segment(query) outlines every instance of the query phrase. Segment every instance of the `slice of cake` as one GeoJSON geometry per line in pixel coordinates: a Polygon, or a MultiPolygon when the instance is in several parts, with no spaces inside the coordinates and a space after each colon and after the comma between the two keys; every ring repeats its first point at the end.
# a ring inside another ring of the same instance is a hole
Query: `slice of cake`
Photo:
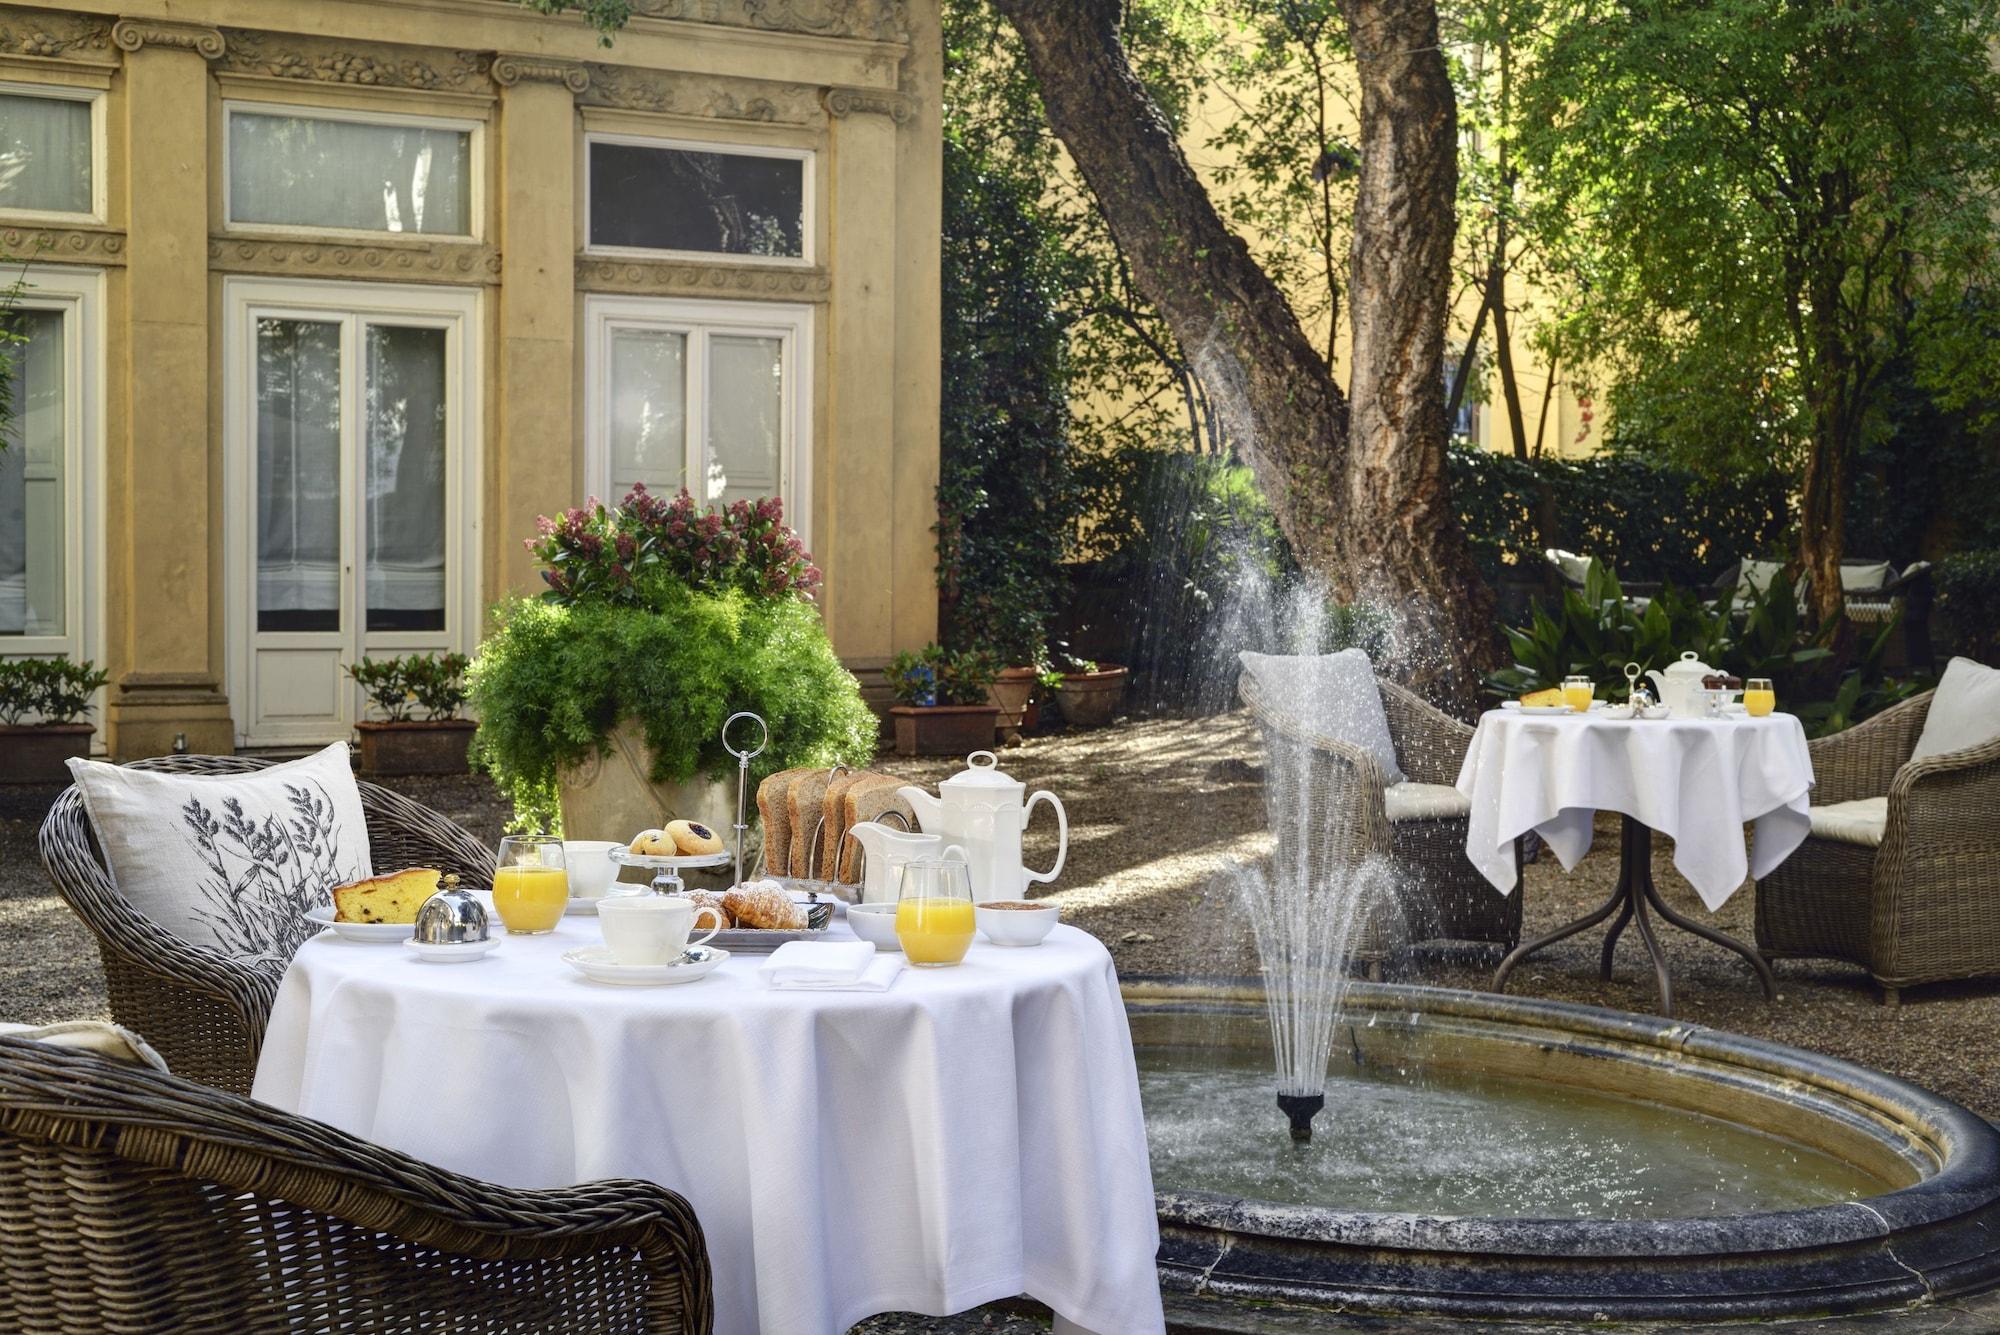
{"type": "Polygon", "coordinates": [[[412,868],[362,880],[333,890],[336,921],[361,923],[414,924],[420,906],[438,890],[441,872],[433,868],[412,868]]]}
{"type": "Polygon", "coordinates": [[[1561,688],[1549,688],[1520,695],[1519,701],[1522,706],[1532,708],[1548,708],[1562,706],[1564,702],[1561,688]]]}

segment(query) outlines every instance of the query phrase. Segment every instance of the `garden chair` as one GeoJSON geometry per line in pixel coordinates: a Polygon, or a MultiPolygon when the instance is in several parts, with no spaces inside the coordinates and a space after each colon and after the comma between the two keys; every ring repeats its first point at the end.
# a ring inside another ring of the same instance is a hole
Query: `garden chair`
{"type": "MultiPolygon", "coordinates": [[[[233,958],[216,949],[184,941],[132,908],[117,891],[103,861],[79,792],[73,784],[56,801],[40,829],[40,856],[61,897],[96,936],[114,1019],[147,1037],[179,1073],[220,1088],[248,1094],[265,1028],[283,967],[233,958]]],[[[390,790],[365,782],[358,784],[367,823],[373,864],[381,870],[433,865],[473,886],[490,886],[495,854],[442,816],[390,790]]],[[[132,762],[135,768],[202,774],[245,772],[273,763],[248,757],[183,755],[132,762]]]]}
{"type": "Polygon", "coordinates": [[[1378,980],[1385,960],[1401,948],[1440,943],[1473,943],[1510,949],[1520,941],[1522,898],[1519,876],[1522,844],[1517,839],[1515,892],[1501,896],[1465,855],[1471,804],[1454,786],[1474,731],[1393,682],[1375,679],[1404,783],[1390,784],[1375,756],[1364,747],[1317,733],[1267,697],[1247,670],[1238,679],[1238,694],[1261,726],[1267,754],[1266,803],[1273,831],[1280,839],[1297,838],[1298,822],[1275,778],[1282,773],[1302,773],[1313,815],[1307,835],[1318,848],[1280,851],[1280,857],[1303,857],[1317,874],[1339,874],[1372,858],[1391,870],[1397,903],[1380,907],[1354,928],[1352,955],[1378,980]]]}
{"type": "Polygon", "coordinates": [[[2000,736],[1958,749],[1911,759],[1938,696],[1952,684],[1950,668],[1939,690],[1915,697],[1841,733],[1809,743],[1816,780],[1811,832],[1801,847],[1756,885],[1756,939],[1765,957],[1833,958],[1861,964],[1871,972],[1886,1005],[1896,1005],[1902,988],[1927,982],[2000,974],[2000,736]]]}
{"type": "Polygon", "coordinates": [[[684,1197],[649,1182],[615,1179],[550,1190],[511,1190],[435,1168],[309,1120],[168,1074],[22,1038],[0,1038],[0,1325],[7,1331],[313,1332],[317,1335],[372,1332],[709,1332],[712,1324],[711,1271],[702,1229],[684,1197]]]}

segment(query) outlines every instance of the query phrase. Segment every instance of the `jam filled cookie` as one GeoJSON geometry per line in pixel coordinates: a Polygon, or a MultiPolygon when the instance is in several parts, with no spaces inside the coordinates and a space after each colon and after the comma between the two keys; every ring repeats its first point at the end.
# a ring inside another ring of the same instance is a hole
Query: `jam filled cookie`
{"type": "Polygon", "coordinates": [[[701,823],[685,820],[676,820],[669,823],[664,832],[682,856],[711,855],[721,853],[724,848],[723,840],[711,829],[701,823]]]}

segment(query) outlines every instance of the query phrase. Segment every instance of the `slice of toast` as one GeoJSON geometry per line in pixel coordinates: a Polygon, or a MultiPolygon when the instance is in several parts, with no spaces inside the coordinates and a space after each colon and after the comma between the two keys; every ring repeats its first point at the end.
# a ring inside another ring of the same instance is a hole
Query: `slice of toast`
{"type": "Polygon", "coordinates": [[[790,788],[808,774],[822,772],[813,767],[800,767],[777,772],[763,780],[757,791],[757,804],[762,825],[765,875],[789,875],[791,817],[787,796],[790,788]]]}
{"type": "Polygon", "coordinates": [[[811,877],[817,868],[816,840],[819,835],[825,794],[832,777],[831,769],[815,769],[804,775],[787,790],[786,800],[789,811],[790,844],[788,876],[801,878],[811,877]]]}
{"type": "MultiPolygon", "coordinates": [[[[911,832],[919,829],[914,810],[897,792],[903,781],[894,784],[850,789],[844,798],[849,827],[864,821],[880,821],[891,812],[900,813],[911,832]]],[[[857,843],[849,840],[841,859],[842,880],[851,883],[861,878],[863,852],[857,843]]],[[[901,828],[895,820],[885,822],[892,828],[901,828]]]]}
{"type": "Polygon", "coordinates": [[[850,814],[850,803],[855,794],[880,789],[895,790],[907,781],[877,771],[863,770],[842,777],[830,785],[824,802],[825,822],[819,855],[819,866],[828,869],[823,874],[826,878],[846,882],[847,849],[854,846],[844,836],[855,822],[850,814]]]}

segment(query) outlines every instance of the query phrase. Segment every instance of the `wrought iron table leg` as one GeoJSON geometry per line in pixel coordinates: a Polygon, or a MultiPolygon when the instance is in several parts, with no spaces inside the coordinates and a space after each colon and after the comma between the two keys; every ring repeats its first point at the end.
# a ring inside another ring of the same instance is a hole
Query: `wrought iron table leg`
{"type": "Polygon", "coordinates": [[[1755,971],[1768,1000],[1776,1000],[1774,972],[1760,953],[1722,932],[1687,918],[1668,906],[1659,895],[1649,878],[1645,885],[1646,898],[1664,920],[1683,930],[1734,952],[1749,962],[1755,971]]]}
{"type": "MultiPolygon", "coordinates": [[[[1670,974],[1664,952],[1656,938],[1647,909],[1648,899],[1653,897],[1643,892],[1650,889],[1649,869],[1641,864],[1637,874],[1644,879],[1633,895],[1634,924],[1651,960],[1654,969],[1659,1000],[1659,1013],[1670,1018],[1673,1014],[1673,992],[1670,974]]],[[[1650,841],[1642,841],[1641,853],[1645,851],[1644,844],[1650,841]]]]}
{"type": "Polygon", "coordinates": [[[1602,921],[1623,905],[1629,905],[1630,900],[1624,879],[1621,875],[1619,886],[1602,905],[1591,913],[1544,936],[1518,946],[1503,959],[1494,977],[1493,988],[1494,992],[1504,992],[1508,976],[1521,961],[1541,949],[1584,931],[1602,921]]]}
{"type": "Polygon", "coordinates": [[[1627,892],[1624,902],[1603,943],[1600,962],[1600,979],[1607,981],[1611,979],[1615,949],[1622,932],[1634,916],[1633,900],[1627,892]]]}

